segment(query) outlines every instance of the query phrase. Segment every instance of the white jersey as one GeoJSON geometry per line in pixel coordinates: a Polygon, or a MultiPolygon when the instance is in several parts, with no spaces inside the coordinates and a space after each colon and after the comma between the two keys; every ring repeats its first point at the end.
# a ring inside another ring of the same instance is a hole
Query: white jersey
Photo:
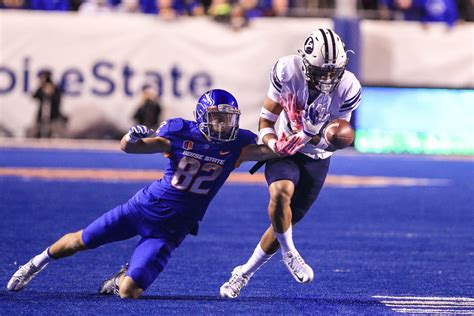
{"type": "MultiPolygon", "coordinates": [[[[272,100],[281,104],[282,97],[289,95],[296,95],[297,105],[302,108],[315,103],[321,104],[328,109],[330,114],[329,121],[339,118],[350,121],[352,111],[356,109],[360,103],[361,97],[361,85],[353,73],[346,70],[340,82],[333,92],[326,94],[319,94],[315,91],[310,92],[308,85],[304,77],[303,68],[303,61],[302,57],[295,55],[291,55],[280,58],[274,66],[270,75],[270,86],[267,95],[272,100]]],[[[332,153],[318,148],[308,142],[299,152],[300,152],[314,159],[325,159],[332,155],[332,153]]],[[[290,125],[288,116],[286,112],[282,111],[280,115],[277,130],[278,137],[284,132],[289,136],[297,132],[292,130],[290,125]]]]}

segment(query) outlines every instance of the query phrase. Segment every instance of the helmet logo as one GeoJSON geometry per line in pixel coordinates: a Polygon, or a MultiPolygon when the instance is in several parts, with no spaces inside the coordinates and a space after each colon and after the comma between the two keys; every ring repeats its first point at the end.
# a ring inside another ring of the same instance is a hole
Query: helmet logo
{"type": "Polygon", "coordinates": [[[310,35],[306,40],[304,44],[304,52],[307,54],[311,54],[313,52],[314,48],[314,41],[312,37],[310,35]]]}
{"type": "Polygon", "coordinates": [[[214,101],[211,95],[211,92],[210,91],[204,95],[209,105],[212,105],[210,106],[214,105],[214,101]]]}

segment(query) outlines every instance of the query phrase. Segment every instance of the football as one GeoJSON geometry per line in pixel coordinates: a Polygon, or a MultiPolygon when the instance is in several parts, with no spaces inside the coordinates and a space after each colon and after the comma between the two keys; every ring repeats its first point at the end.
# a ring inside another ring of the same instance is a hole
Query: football
{"type": "Polygon", "coordinates": [[[328,125],[323,129],[323,135],[326,141],[333,146],[338,149],[342,149],[348,147],[353,143],[354,139],[354,130],[348,122],[339,118],[328,123],[328,125]]]}

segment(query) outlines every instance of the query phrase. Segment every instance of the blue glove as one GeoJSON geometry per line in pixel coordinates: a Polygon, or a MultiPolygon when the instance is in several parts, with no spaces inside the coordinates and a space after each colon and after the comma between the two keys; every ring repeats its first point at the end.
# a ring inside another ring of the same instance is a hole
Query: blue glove
{"type": "Polygon", "coordinates": [[[131,143],[135,143],[139,140],[143,138],[146,138],[150,136],[154,133],[153,129],[149,129],[147,126],[141,125],[135,125],[129,129],[129,133],[128,134],[129,138],[128,142],[131,143]]]}

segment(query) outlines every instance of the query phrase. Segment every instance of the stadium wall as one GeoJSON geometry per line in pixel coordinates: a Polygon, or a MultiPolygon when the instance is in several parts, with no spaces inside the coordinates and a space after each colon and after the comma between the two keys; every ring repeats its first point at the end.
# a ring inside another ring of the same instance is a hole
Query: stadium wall
{"type": "MultiPolygon", "coordinates": [[[[236,32],[207,18],[184,18],[169,23],[151,16],[127,15],[84,16],[68,13],[0,12],[0,126],[12,131],[18,137],[24,136],[26,128],[32,124],[37,105],[30,95],[37,85],[36,74],[44,68],[53,70],[55,80],[61,82],[64,88],[63,111],[70,119],[70,130],[81,130],[89,124],[109,121],[126,130],[132,122],[131,117],[137,105],[141,88],[145,83],[154,85],[161,94],[165,118],[180,116],[191,120],[196,98],[210,86],[227,89],[236,95],[243,110],[241,126],[255,131],[261,103],[268,87],[268,74],[275,61],[282,56],[295,53],[308,32],[318,27],[333,27],[331,19],[259,19],[252,21],[249,28],[236,32]]],[[[448,31],[442,26],[435,26],[427,30],[414,23],[363,21],[361,25],[361,52],[357,52],[361,60],[362,82],[375,85],[466,87],[474,88],[474,74],[472,70],[474,28],[473,24],[465,24],[448,31]]]]}

